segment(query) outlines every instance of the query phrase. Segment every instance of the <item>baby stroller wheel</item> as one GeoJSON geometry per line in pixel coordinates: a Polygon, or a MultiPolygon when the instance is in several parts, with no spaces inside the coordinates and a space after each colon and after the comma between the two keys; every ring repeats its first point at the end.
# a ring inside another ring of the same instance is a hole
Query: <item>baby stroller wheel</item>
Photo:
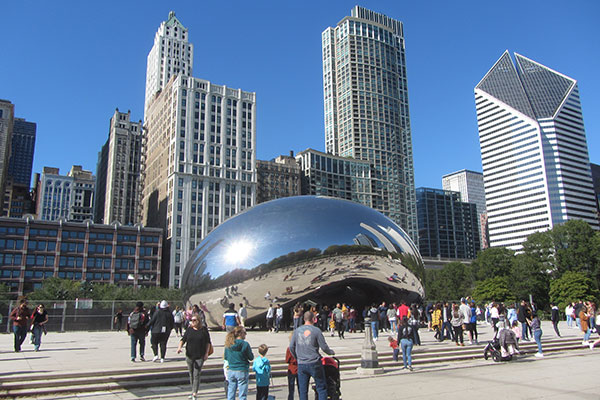
{"type": "Polygon", "coordinates": [[[486,346],[486,349],[484,351],[484,359],[487,360],[488,360],[489,356],[489,350],[486,346]]]}
{"type": "Polygon", "coordinates": [[[496,352],[493,355],[493,361],[496,362],[500,362],[501,360],[501,355],[496,352]]]}

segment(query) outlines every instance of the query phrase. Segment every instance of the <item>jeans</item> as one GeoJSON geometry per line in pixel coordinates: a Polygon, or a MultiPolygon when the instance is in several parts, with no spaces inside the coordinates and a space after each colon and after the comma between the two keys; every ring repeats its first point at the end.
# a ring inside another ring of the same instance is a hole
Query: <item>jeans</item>
{"type": "Polygon", "coordinates": [[[403,360],[403,364],[406,369],[407,365],[409,368],[412,364],[412,358],[411,354],[413,346],[413,344],[412,340],[403,338],[402,340],[401,338],[401,344],[403,360]]]}
{"type": "Polygon", "coordinates": [[[308,400],[308,393],[310,377],[314,379],[318,395],[318,400],[327,400],[327,387],[324,368],[320,361],[310,364],[298,364],[298,374],[299,394],[300,400],[308,400]]]}
{"type": "Polygon", "coordinates": [[[378,336],[378,321],[372,321],[370,322],[373,336],[374,341],[375,340],[377,340],[378,336]]]}
{"type": "Polygon", "coordinates": [[[397,321],[395,320],[389,320],[390,325],[392,333],[398,332],[397,331],[397,321]]]}
{"type": "Polygon", "coordinates": [[[25,341],[27,333],[27,327],[15,326],[13,326],[14,340],[14,350],[17,352],[21,351],[21,346],[24,341],[25,341]]]}
{"type": "Polygon", "coordinates": [[[299,316],[297,319],[296,316],[293,320],[293,328],[294,330],[300,326],[300,320],[299,316]]]}
{"type": "Polygon", "coordinates": [[[450,321],[444,321],[442,327],[442,336],[445,340],[446,339],[454,340],[453,330],[450,321]]]}
{"type": "Polygon", "coordinates": [[[521,322],[522,331],[521,332],[522,337],[520,338],[523,340],[529,340],[528,333],[527,335],[529,325],[525,322],[521,322]]]}
{"type": "Polygon", "coordinates": [[[288,400],[292,400],[294,399],[294,395],[295,387],[297,387],[299,392],[298,379],[298,374],[291,374],[288,370],[287,374],[288,386],[288,400]]]}
{"type": "Polygon", "coordinates": [[[249,379],[249,371],[238,371],[228,370],[228,379],[229,383],[228,387],[227,400],[235,400],[236,392],[239,387],[239,400],[247,400],[248,385],[249,379]]]}
{"type": "Polygon", "coordinates": [[[398,348],[394,348],[393,351],[393,360],[397,362],[398,360],[399,350],[398,348]]]}
{"type": "Polygon", "coordinates": [[[573,320],[572,316],[568,315],[566,317],[567,324],[570,329],[572,326],[573,320]]]}
{"type": "Polygon", "coordinates": [[[143,333],[134,333],[130,335],[131,345],[131,358],[134,359],[136,358],[136,354],[137,344],[139,341],[140,357],[144,357],[145,351],[145,334],[143,333]]]}
{"type": "Polygon", "coordinates": [[[186,363],[187,363],[190,380],[190,382],[192,389],[192,393],[197,393],[199,388],[200,380],[200,376],[202,368],[204,361],[204,359],[193,360],[187,357],[186,358],[186,363]]]}
{"type": "Polygon", "coordinates": [[[588,326],[588,328],[584,335],[583,341],[589,341],[589,339],[591,335],[591,330],[588,326]]]}
{"type": "Polygon", "coordinates": [[[355,330],[355,319],[353,318],[349,318],[351,319],[348,319],[349,326],[349,330],[350,332],[354,332],[355,330]]]}
{"type": "Polygon", "coordinates": [[[539,329],[535,331],[534,332],[534,338],[537,344],[538,349],[538,353],[542,354],[542,347],[541,343],[542,331],[543,330],[539,329]]]}
{"type": "Polygon", "coordinates": [[[32,334],[35,348],[36,352],[39,348],[41,344],[41,339],[43,331],[43,329],[41,325],[34,325],[32,334]]]}

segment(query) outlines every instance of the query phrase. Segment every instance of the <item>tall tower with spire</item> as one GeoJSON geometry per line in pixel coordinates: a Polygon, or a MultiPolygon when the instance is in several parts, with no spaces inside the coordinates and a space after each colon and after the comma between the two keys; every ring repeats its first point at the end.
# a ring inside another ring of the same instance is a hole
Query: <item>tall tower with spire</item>
{"type": "Polygon", "coordinates": [[[175,12],[171,11],[167,20],[161,23],[155,35],[154,44],[147,58],[147,66],[144,113],[146,113],[149,105],[154,96],[166,86],[172,76],[180,74],[188,76],[192,76],[193,60],[193,45],[188,42],[188,29],[184,27],[175,15],[175,12]]]}
{"type": "Polygon", "coordinates": [[[489,227],[489,238],[491,247],[501,246],[519,250],[529,234],[545,230],[571,219],[580,219],[589,223],[594,229],[598,229],[594,192],[590,169],[588,151],[577,81],[525,57],[515,53],[516,67],[511,58],[509,52],[505,52],[475,88],[475,95],[489,227]]]}

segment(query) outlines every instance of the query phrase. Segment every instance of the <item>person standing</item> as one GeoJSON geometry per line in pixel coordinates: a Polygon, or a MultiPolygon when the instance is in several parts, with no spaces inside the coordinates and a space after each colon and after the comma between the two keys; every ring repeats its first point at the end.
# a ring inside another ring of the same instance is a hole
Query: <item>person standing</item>
{"type": "Polygon", "coordinates": [[[45,325],[48,321],[48,314],[43,304],[39,304],[33,313],[31,317],[32,325],[32,332],[33,340],[35,351],[39,351],[40,346],[41,342],[42,333],[45,332],[45,325]]]}
{"type": "Polygon", "coordinates": [[[266,323],[267,331],[271,333],[274,329],[274,320],[275,312],[272,304],[270,303],[269,302],[269,307],[266,314],[266,323]]]}
{"type": "Polygon", "coordinates": [[[159,360],[159,355],[158,351],[160,346],[160,362],[163,363],[165,358],[167,345],[171,330],[173,329],[174,323],[174,319],[172,314],[169,309],[169,305],[166,300],[162,300],[159,304],[159,309],[155,311],[149,322],[149,326],[151,326],[151,343],[154,356],[153,362],[159,360]]]}
{"type": "Polygon", "coordinates": [[[127,326],[127,330],[131,343],[131,361],[135,363],[136,356],[137,344],[139,343],[140,360],[145,361],[144,355],[145,353],[145,338],[147,334],[147,329],[148,317],[144,309],[142,302],[137,302],[135,307],[128,317],[127,326]]]}
{"type": "Polygon", "coordinates": [[[584,333],[584,337],[581,345],[588,346],[589,344],[589,340],[591,333],[590,324],[589,326],[590,315],[587,306],[583,305],[583,306],[579,308],[580,310],[578,317],[580,329],[584,333]]]}
{"type": "Polygon", "coordinates": [[[234,328],[240,325],[240,321],[238,313],[235,311],[234,307],[235,307],[234,303],[229,303],[229,309],[224,313],[223,318],[222,325],[223,329],[229,332],[233,332],[234,328]]]}
{"type": "Polygon", "coordinates": [[[245,327],[245,323],[248,314],[246,306],[243,305],[243,303],[240,303],[239,306],[239,317],[240,325],[243,327],[245,327]]]}
{"type": "Polygon", "coordinates": [[[114,320],[116,327],[117,332],[119,332],[120,331],[122,327],[122,323],[123,317],[122,309],[118,309],[117,313],[115,315],[114,320]]]}
{"type": "Polygon", "coordinates": [[[297,361],[292,354],[288,346],[286,350],[285,360],[288,365],[287,371],[288,389],[288,400],[294,400],[294,396],[295,386],[299,393],[298,377],[298,366],[297,361]]]}
{"type": "Polygon", "coordinates": [[[268,350],[268,346],[265,344],[261,344],[258,348],[259,357],[255,358],[253,362],[253,369],[255,373],[256,385],[256,400],[268,400],[269,394],[269,386],[270,380],[271,366],[269,361],[266,357],[268,350]]]}
{"type": "Polygon", "coordinates": [[[550,304],[551,308],[551,319],[555,333],[556,333],[557,337],[561,337],[558,327],[558,324],[560,320],[559,311],[558,307],[553,303],[550,304]]]}
{"type": "Polygon", "coordinates": [[[518,309],[517,314],[517,319],[521,325],[521,333],[522,337],[520,338],[524,341],[528,341],[529,340],[528,333],[528,325],[527,318],[528,314],[527,307],[525,300],[522,300],[518,309]]]}
{"type": "Polygon", "coordinates": [[[408,318],[404,317],[398,330],[398,340],[400,344],[402,350],[403,362],[403,369],[408,369],[413,372],[412,363],[412,353],[414,333],[412,331],[412,327],[408,323],[408,318]]]}
{"type": "Polygon", "coordinates": [[[442,338],[445,339],[454,340],[454,335],[453,328],[451,323],[452,317],[452,308],[448,302],[444,302],[442,310],[442,338]]]}
{"type": "Polygon", "coordinates": [[[176,352],[180,354],[185,343],[186,345],[186,358],[192,391],[190,398],[196,400],[197,398],[200,381],[200,375],[204,362],[208,359],[211,342],[209,333],[206,327],[201,325],[200,318],[196,315],[192,315],[190,322],[190,327],[185,332],[181,338],[178,348],[176,352]]]}
{"type": "Polygon", "coordinates": [[[442,307],[441,303],[437,303],[432,314],[432,317],[431,326],[435,333],[434,338],[438,340],[436,341],[442,342],[443,338],[441,329],[442,325],[442,313],[441,309],[442,307]]]}
{"type": "Polygon", "coordinates": [[[224,358],[228,365],[227,374],[228,387],[227,400],[235,400],[236,392],[239,391],[239,400],[247,400],[249,376],[249,364],[254,358],[250,345],[245,341],[246,335],[245,327],[237,326],[226,335],[224,347],[225,347],[224,358]]]}
{"type": "Polygon", "coordinates": [[[390,328],[392,334],[396,334],[397,332],[397,315],[396,304],[394,303],[388,308],[387,313],[387,317],[390,328]]]}
{"type": "Polygon", "coordinates": [[[308,400],[308,392],[310,376],[314,379],[319,399],[327,400],[327,386],[324,368],[321,361],[320,349],[327,354],[332,355],[336,354],[333,350],[329,348],[321,331],[313,325],[314,316],[312,312],[308,311],[304,313],[304,325],[296,329],[293,334],[289,347],[292,356],[297,360],[298,366],[298,376],[300,400],[308,400]]]}
{"type": "Polygon", "coordinates": [[[470,328],[471,313],[471,309],[467,304],[467,302],[465,298],[461,298],[461,305],[459,306],[459,310],[462,315],[464,322],[466,329],[467,327],[469,338],[469,344],[473,344],[472,340],[473,340],[472,334],[470,328]]]}
{"type": "Polygon", "coordinates": [[[13,309],[10,314],[9,319],[13,321],[14,345],[14,352],[21,352],[21,347],[27,336],[28,321],[30,317],[31,313],[27,306],[26,300],[21,300],[19,306],[13,309]]]}
{"type": "Polygon", "coordinates": [[[177,305],[175,309],[173,312],[174,323],[174,327],[176,334],[177,338],[178,337],[183,335],[182,329],[184,318],[184,314],[182,309],[178,306],[177,305]]]}
{"type": "Polygon", "coordinates": [[[277,304],[275,311],[275,331],[276,333],[280,331],[281,329],[282,322],[283,318],[283,309],[280,304],[277,304]]]}
{"type": "Polygon", "coordinates": [[[538,352],[534,355],[537,357],[544,357],[543,355],[541,341],[542,334],[541,323],[538,317],[536,312],[532,312],[532,316],[531,329],[536,343],[538,348],[538,352]]]}
{"type": "Polygon", "coordinates": [[[372,331],[373,340],[377,341],[378,339],[379,324],[378,319],[378,311],[376,305],[377,304],[372,304],[371,308],[368,311],[368,316],[370,319],[370,323],[372,331]]]}
{"type": "Polygon", "coordinates": [[[344,334],[343,315],[343,311],[342,311],[339,303],[337,303],[336,306],[332,312],[332,319],[334,320],[336,329],[337,330],[339,339],[344,339],[344,334]]]}

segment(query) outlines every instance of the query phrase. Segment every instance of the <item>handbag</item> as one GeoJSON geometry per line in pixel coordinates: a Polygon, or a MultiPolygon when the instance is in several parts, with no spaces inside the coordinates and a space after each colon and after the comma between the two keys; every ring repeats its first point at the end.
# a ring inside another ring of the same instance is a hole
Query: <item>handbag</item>
{"type": "Polygon", "coordinates": [[[214,353],[214,349],[212,343],[209,342],[208,349],[208,356],[212,355],[214,353]]]}

